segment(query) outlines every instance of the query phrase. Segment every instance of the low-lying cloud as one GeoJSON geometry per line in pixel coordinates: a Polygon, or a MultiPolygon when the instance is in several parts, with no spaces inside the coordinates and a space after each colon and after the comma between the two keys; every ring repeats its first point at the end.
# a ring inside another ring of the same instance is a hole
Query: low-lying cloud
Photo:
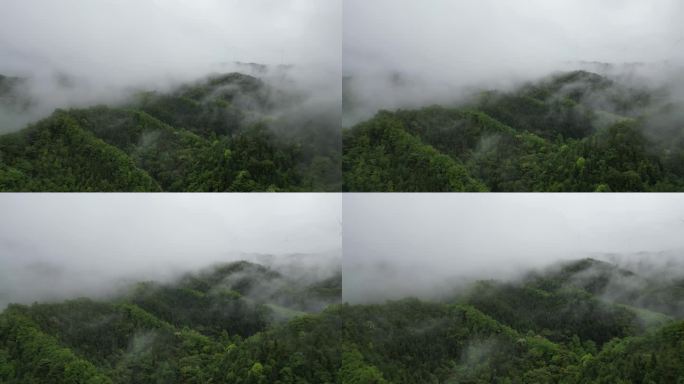
{"type": "Polygon", "coordinates": [[[341,54],[339,47],[341,39],[341,1],[275,0],[240,1],[236,0],[100,1],[69,0],[57,2],[37,0],[10,0],[3,3],[3,11],[0,15],[0,74],[28,79],[24,89],[32,101],[31,110],[3,109],[2,132],[18,129],[26,122],[50,114],[54,108],[119,102],[137,90],[146,89],[167,90],[180,83],[200,78],[209,74],[237,71],[255,75],[277,85],[281,84],[285,74],[295,89],[304,89],[316,99],[331,100],[339,106],[341,54]]]}
{"type": "MultiPolygon", "coordinates": [[[[674,194],[622,194],[618,195],[588,194],[345,194],[343,201],[344,228],[343,237],[343,300],[351,302],[369,302],[413,296],[433,298],[480,279],[516,279],[536,268],[544,268],[561,261],[593,257],[609,261],[621,259],[619,265],[632,266],[648,254],[666,265],[666,259],[684,259],[684,241],[680,235],[684,227],[684,197],[674,194]]],[[[684,277],[684,269],[680,268],[677,273],[684,277]]]]}
{"type": "Polygon", "coordinates": [[[175,195],[79,194],[57,195],[6,194],[0,200],[3,218],[0,222],[0,308],[11,302],[29,303],[36,300],[60,299],[78,296],[96,297],[112,293],[130,283],[142,280],[166,280],[219,263],[246,259],[266,264],[278,270],[300,266],[326,272],[339,261],[341,246],[340,228],[341,196],[329,194],[185,194],[175,195]]]}
{"type": "Polygon", "coordinates": [[[612,75],[637,72],[642,77],[663,83],[679,74],[684,60],[684,30],[680,21],[684,8],[681,2],[674,0],[639,1],[541,0],[465,0],[461,1],[431,0],[428,5],[418,0],[378,1],[349,0],[344,2],[343,19],[343,74],[345,78],[345,125],[350,125],[373,115],[377,110],[420,106],[433,103],[448,104],[461,101],[475,89],[490,88],[507,89],[555,71],[586,69],[612,75]]]}

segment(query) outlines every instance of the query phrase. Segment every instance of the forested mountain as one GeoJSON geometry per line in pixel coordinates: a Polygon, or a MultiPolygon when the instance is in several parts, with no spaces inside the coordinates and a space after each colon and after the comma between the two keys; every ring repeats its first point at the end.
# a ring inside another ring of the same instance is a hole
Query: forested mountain
{"type": "Polygon", "coordinates": [[[684,289],[681,278],[662,281],[595,260],[587,259],[561,265],[551,270],[532,273],[516,282],[481,281],[443,301],[425,301],[410,299],[370,305],[345,305],[339,310],[344,320],[342,382],[349,383],[651,383],[678,383],[684,375],[684,319],[681,314],[684,289]],[[646,286],[633,286],[615,298],[611,289],[628,285],[639,280],[646,286]],[[648,308],[659,306],[645,297],[656,298],[672,305],[659,313],[648,308]]]}
{"type": "Polygon", "coordinates": [[[0,381],[6,383],[410,383],[676,383],[684,374],[684,287],[681,276],[666,279],[642,275],[605,262],[585,259],[530,273],[517,281],[480,281],[439,301],[422,301],[414,298],[367,305],[336,304],[341,300],[341,275],[307,281],[291,278],[275,270],[247,262],[229,263],[201,273],[188,274],[172,283],[143,282],[111,300],[74,299],[59,303],[36,303],[30,306],[11,304],[0,316],[0,381]]]}
{"type": "MultiPolygon", "coordinates": [[[[201,81],[180,86],[168,92],[141,92],[123,104],[56,111],[49,117],[16,132],[0,136],[0,190],[11,191],[331,191],[341,189],[339,111],[314,110],[305,105],[305,97],[297,92],[288,93],[257,78],[239,73],[210,76],[201,81]]],[[[15,96],[22,79],[1,77],[0,82],[0,103],[16,105],[26,103],[15,96]]]]}
{"type": "Polygon", "coordinates": [[[375,117],[343,131],[343,190],[350,191],[676,191],[684,190],[684,138],[682,104],[665,89],[653,89],[583,71],[558,74],[508,92],[484,91],[457,106],[433,106],[415,110],[380,111],[375,117]]]}
{"type": "Polygon", "coordinates": [[[341,324],[336,303],[341,300],[341,274],[337,272],[324,279],[299,280],[258,264],[238,262],[219,266],[200,273],[188,274],[172,283],[143,282],[111,300],[74,299],[58,303],[35,303],[31,306],[12,304],[0,316],[0,383],[296,383],[336,383],[341,360],[339,342],[341,324]]]}

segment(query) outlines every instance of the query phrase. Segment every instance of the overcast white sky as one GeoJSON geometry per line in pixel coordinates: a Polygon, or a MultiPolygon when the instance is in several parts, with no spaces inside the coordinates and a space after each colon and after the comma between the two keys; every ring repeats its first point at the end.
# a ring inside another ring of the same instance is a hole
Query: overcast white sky
{"type": "Polygon", "coordinates": [[[341,65],[342,1],[338,0],[61,0],[3,0],[0,5],[0,74],[29,78],[28,93],[34,103],[30,111],[17,112],[0,106],[0,133],[20,129],[27,123],[49,115],[55,108],[76,107],[120,101],[136,90],[166,90],[179,83],[194,80],[211,74],[237,71],[261,77],[269,82],[287,86],[289,92],[303,92],[313,98],[340,106],[341,65]],[[245,67],[237,67],[234,62],[252,62],[269,65],[270,73],[256,73],[245,67]],[[284,79],[282,71],[274,70],[279,64],[292,65],[284,79]]]}
{"type": "MultiPolygon", "coordinates": [[[[374,103],[374,109],[438,102],[452,96],[465,86],[503,87],[556,70],[578,69],[578,61],[596,61],[613,63],[642,62],[663,65],[665,61],[681,64],[684,54],[684,2],[676,0],[518,0],[345,0],[343,4],[343,73],[357,78],[356,91],[363,104],[374,103]],[[396,71],[408,78],[409,86],[398,89],[387,84],[387,73],[396,71]]],[[[364,117],[375,112],[367,111],[364,117]]]]}
{"type": "Polygon", "coordinates": [[[343,201],[344,230],[343,235],[343,293],[345,300],[359,301],[427,294],[463,280],[512,277],[531,268],[543,267],[558,261],[600,256],[606,253],[630,255],[641,252],[684,256],[684,195],[680,194],[345,194],[343,201]]]}
{"type": "Polygon", "coordinates": [[[325,263],[341,255],[341,196],[337,194],[255,194],[3,194],[0,199],[0,308],[10,301],[30,302],[37,299],[78,295],[95,295],[109,291],[122,280],[167,278],[177,273],[207,267],[213,263],[241,259],[257,253],[279,256],[302,253],[321,258],[325,263]]]}
{"type": "Polygon", "coordinates": [[[76,76],[103,76],[110,80],[122,78],[126,80],[181,74],[201,75],[221,63],[237,61],[271,64],[300,64],[338,67],[340,59],[341,19],[341,0],[314,1],[308,0],[63,0],[3,0],[0,16],[0,53],[3,59],[0,65],[0,72],[44,69],[64,71],[76,76]]]}
{"type": "Polygon", "coordinates": [[[684,14],[684,4],[677,0],[459,0],[376,0],[344,0],[344,68],[353,69],[358,66],[370,65],[412,72],[418,70],[437,70],[442,72],[536,65],[567,61],[633,62],[638,61],[650,62],[667,60],[681,54],[674,48],[684,36],[681,19],[684,14]]]}

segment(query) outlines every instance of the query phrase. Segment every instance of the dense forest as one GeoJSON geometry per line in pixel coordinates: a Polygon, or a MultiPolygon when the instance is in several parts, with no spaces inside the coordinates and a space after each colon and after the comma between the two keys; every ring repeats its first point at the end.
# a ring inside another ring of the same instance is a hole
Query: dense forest
{"type": "MultiPolygon", "coordinates": [[[[483,91],[454,106],[432,106],[414,110],[380,111],[375,117],[345,130],[343,134],[343,191],[679,191],[684,190],[684,138],[682,104],[665,88],[650,88],[619,78],[614,79],[584,71],[557,74],[522,86],[512,91],[483,91]]],[[[344,103],[350,105],[354,102],[352,90],[346,89],[344,103]]]]}
{"type": "MultiPolygon", "coordinates": [[[[287,92],[255,77],[238,73],[211,76],[198,82],[181,85],[168,92],[138,92],[124,103],[55,111],[52,115],[17,132],[0,135],[0,191],[333,191],[341,189],[341,140],[339,126],[339,112],[307,107],[306,96],[298,92],[287,92]]],[[[0,76],[0,116],[4,110],[27,111],[34,102],[23,88],[28,79],[0,76]]]]}
{"type": "Polygon", "coordinates": [[[90,383],[283,383],[337,383],[341,360],[339,343],[341,324],[338,306],[341,299],[341,274],[336,270],[323,277],[303,279],[273,268],[247,262],[234,262],[184,276],[170,283],[141,282],[109,299],[79,298],[62,302],[36,303],[29,305],[11,304],[0,315],[0,382],[9,384],[90,383]]]}
{"type": "Polygon", "coordinates": [[[347,384],[428,383],[679,383],[684,375],[684,276],[673,273],[666,277],[650,274],[642,275],[607,262],[585,259],[530,273],[515,281],[479,281],[436,300],[405,299],[378,304],[341,304],[341,275],[305,282],[260,265],[242,262],[223,265],[201,273],[189,274],[172,283],[142,282],[113,299],[78,299],[57,303],[11,304],[0,316],[0,383],[343,383],[347,384]]]}
{"type": "Polygon", "coordinates": [[[410,298],[381,304],[345,305],[339,310],[344,321],[341,378],[343,383],[569,383],[681,383],[684,377],[684,275],[667,277],[643,276],[602,261],[586,259],[567,263],[549,270],[532,273],[516,282],[481,281],[447,299],[436,301],[425,301],[410,298]]]}

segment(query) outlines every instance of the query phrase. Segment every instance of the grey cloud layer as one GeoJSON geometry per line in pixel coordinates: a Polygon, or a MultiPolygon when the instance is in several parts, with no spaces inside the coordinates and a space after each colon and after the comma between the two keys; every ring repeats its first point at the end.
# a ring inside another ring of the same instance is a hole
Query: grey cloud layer
{"type": "Polygon", "coordinates": [[[684,197],[677,194],[629,194],[621,195],[581,194],[345,194],[343,201],[344,220],[343,249],[344,299],[353,302],[398,298],[408,295],[429,296],[477,279],[500,278],[513,278],[532,268],[543,267],[559,261],[587,257],[606,257],[610,254],[626,256],[643,252],[652,256],[663,252],[681,257],[684,250],[684,197]]]}
{"type": "MultiPolygon", "coordinates": [[[[49,114],[54,108],[117,102],[139,89],[167,89],[180,82],[193,80],[214,72],[246,71],[235,62],[294,66],[288,73],[290,88],[301,89],[313,93],[313,97],[336,105],[339,110],[341,61],[341,0],[312,1],[308,0],[147,0],[99,1],[77,0],[52,1],[40,0],[8,0],[3,2],[0,18],[0,74],[29,78],[28,91],[34,103],[31,113],[0,110],[0,131],[17,130],[28,122],[49,114]]],[[[281,80],[281,74],[276,74],[272,80],[281,80]]]]}
{"type": "Polygon", "coordinates": [[[194,269],[206,267],[213,263],[245,259],[265,260],[278,266],[287,265],[283,257],[297,254],[296,263],[316,263],[316,259],[327,266],[341,255],[340,227],[341,197],[333,194],[292,194],[282,195],[260,194],[173,194],[152,195],[138,194],[74,194],[64,195],[42,194],[5,194],[0,199],[0,211],[4,213],[0,225],[0,306],[16,301],[25,302],[34,300],[110,293],[116,286],[138,279],[165,279],[194,269]],[[271,261],[263,255],[274,255],[271,261]]]}
{"type": "Polygon", "coordinates": [[[43,65],[69,72],[106,76],[110,80],[118,80],[118,76],[156,76],[207,70],[220,63],[238,61],[271,64],[304,64],[335,65],[339,61],[340,17],[340,2],[335,0],[319,2],[303,0],[280,1],[270,0],[244,1],[193,0],[135,1],[99,1],[67,0],[58,2],[37,0],[10,0],[4,2],[0,26],[0,48],[3,52],[3,67],[22,69],[27,65],[43,65]]]}
{"type": "Polygon", "coordinates": [[[604,62],[617,64],[639,62],[676,67],[684,60],[684,29],[680,21],[684,11],[683,3],[676,0],[641,1],[637,0],[556,0],[463,0],[457,1],[381,0],[375,1],[345,0],[343,14],[343,74],[353,77],[354,95],[365,108],[355,112],[361,116],[348,117],[348,124],[368,117],[380,108],[391,108],[457,101],[469,87],[509,87],[521,81],[557,70],[578,69],[580,62],[604,62]],[[397,74],[404,78],[397,84],[397,74]]]}

